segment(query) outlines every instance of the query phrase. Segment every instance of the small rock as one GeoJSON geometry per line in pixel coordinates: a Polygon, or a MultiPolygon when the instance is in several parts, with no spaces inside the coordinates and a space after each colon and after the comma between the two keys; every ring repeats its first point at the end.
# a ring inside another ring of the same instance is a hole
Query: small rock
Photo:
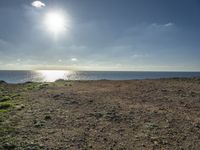
{"type": "Polygon", "coordinates": [[[51,116],[47,115],[46,115],[44,119],[47,120],[51,120],[51,116]]]}
{"type": "Polygon", "coordinates": [[[17,110],[21,110],[25,108],[26,107],[22,104],[17,106],[16,107],[17,110]]]}
{"type": "Polygon", "coordinates": [[[60,97],[60,95],[58,94],[57,94],[52,97],[56,99],[60,97]]]}
{"type": "Polygon", "coordinates": [[[195,123],[194,126],[199,129],[200,129],[200,123],[195,123]]]}
{"type": "Polygon", "coordinates": [[[154,144],[157,145],[158,145],[158,141],[154,141],[154,144]]]}
{"type": "Polygon", "coordinates": [[[103,142],[104,140],[105,142],[109,140],[107,138],[103,138],[103,142]]]}
{"type": "Polygon", "coordinates": [[[45,122],[40,121],[36,122],[38,121],[34,121],[34,127],[39,128],[43,127],[45,122]]]}
{"type": "Polygon", "coordinates": [[[193,97],[197,96],[196,95],[196,93],[192,91],[191,93],[190,91],[190,95],[193,97]]]}
{"type": "Polygon", "coordinates": [[[89,103],[93,103],[93,100],[89,100],[89,103]]]}

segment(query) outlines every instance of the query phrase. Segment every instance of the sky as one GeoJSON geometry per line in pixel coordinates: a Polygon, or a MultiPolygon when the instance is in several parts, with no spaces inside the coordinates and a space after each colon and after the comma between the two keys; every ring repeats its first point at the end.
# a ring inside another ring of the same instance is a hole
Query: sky
{"type": "Polygon", "coordinates": [[[102,0],[43,0],[39,1],[29,0],[0,0],[0,70],[7,70],[59,69],[82,70],[100,70],[133,71],[200,71],[200,0],[102,0]],[[47,16],[53,13],[60,14],[51,21],[52,17],[48,18],[47,16]],[[60,24],[53,24],[56,22],[63,22],[60,24]]]}

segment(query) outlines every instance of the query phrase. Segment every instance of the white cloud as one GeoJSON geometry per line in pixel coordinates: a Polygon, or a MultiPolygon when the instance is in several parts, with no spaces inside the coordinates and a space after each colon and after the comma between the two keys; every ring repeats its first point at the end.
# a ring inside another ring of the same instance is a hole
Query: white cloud
{"type": "Polygon", "coordinates": [[[174,25],[174,23],[170,22],[164,25],[165,27],[169,27],[174,25]]]}
{"type": "Polygon", "coordinates": [[[79,59],[75,58],[71,58],[71,61],[77,61],[79,59]]]}
{"type": "Polygon", "coordinates": [[[40,1],[35,1],[31,3],[32,6],[37,8],[41,8],[46,6],[45,3],[44,3],[40,1]]]}
{"type": "Polygon", "coordinates": [[[169,27],[174,26],[174,23],[170,22],[165,24],[160,24],[154,23],[149,26],[151,27],[158,28],[169,27]]]}
{"type": "Polygon", "coordinates": [[[131,54],[131,58],[143,58],[150,57],[150,55],[146,54],[133,54],[132,56],[131,54]]]}

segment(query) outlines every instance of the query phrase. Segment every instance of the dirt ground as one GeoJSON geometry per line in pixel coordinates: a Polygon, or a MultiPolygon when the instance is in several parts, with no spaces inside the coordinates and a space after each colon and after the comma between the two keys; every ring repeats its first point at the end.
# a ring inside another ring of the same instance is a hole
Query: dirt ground
{"type": "Polygon", "coordinates": [[[35,150],[93,150],[166,150],[200,150],[200,78],[195,78],[187,79],[175,78],[173,79],[143,80],[119,81],[109,81],[105,80],[95,81],[59,81],[52,83],[32,83],[30,82],[22,84],[7,84],[0,81],[0,149],[10,150],[14,149],[35,150]]]}

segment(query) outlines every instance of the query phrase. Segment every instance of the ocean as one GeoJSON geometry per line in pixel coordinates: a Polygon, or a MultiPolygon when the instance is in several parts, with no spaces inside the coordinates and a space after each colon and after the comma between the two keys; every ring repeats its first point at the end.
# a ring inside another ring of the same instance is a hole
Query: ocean
{"type": "Polygon", "coordinates": [[[111,80],[122,80],[141,79],[154,79],[165,78],[186,77],[200,77],[200,72],[153,72],[133,71],[129,71],[131,72],[125,71],[79,71],[49,70],[29,71],[5,71],[1,70],[0,73],[0,80],[6,81],[8,83],[23,83],[28,81],[37,82],[53,82],[59,79],[70,80],[100,80],[104,79],[111,80]]]}

